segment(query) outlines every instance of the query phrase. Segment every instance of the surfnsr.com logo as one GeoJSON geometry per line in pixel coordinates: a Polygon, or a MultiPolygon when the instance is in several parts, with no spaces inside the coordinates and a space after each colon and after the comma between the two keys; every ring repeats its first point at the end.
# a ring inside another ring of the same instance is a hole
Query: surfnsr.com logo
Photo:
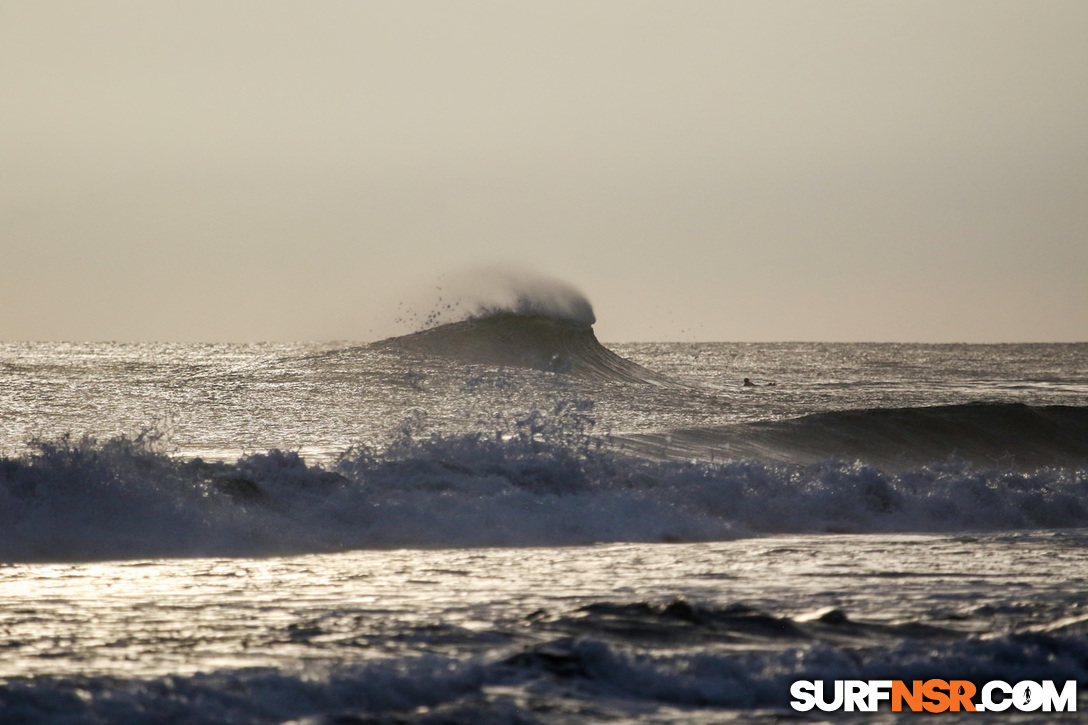
{"type": "Polygon", "coordinates": [[[905,710],[916,712],[1001,712],[1011,708],[1024,712],[1076,712],[1077,681],[1065,681],[1060,687],[1053,681],[1022,681],[1012,684],[998,680],[990,681],[978,688],[972,681],[930,679],[907,682],[900,680],[835,680],[832,687],[825,691],[824,681],[795,680],[790,689],[793,710],[806,712],[816,708],[823,711],[874,712],[886,701],[893,713],[905,710]]]}

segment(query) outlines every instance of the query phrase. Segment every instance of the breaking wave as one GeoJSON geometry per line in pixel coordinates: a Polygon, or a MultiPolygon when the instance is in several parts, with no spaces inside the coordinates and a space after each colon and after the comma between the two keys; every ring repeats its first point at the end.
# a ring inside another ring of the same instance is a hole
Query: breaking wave
{"type": "Polygon", "coordinates": [[[666,377],[645,368],[612,352],[598,341],[592,328],[596,320],[591,303],[580,291],[565,282],[521,271],[491,268],[465,274],[447,286],[431,311],[422,321],[423,330],[371,343],[370,349],[401,353],[420,354],[469,363],[528,368],[592,379],[663,384],[671,382],[666,377]]]}
{"type": "Polygon", "coordinates": [[[620,356],[605,347],[597,340],[591,325],[558,317],[501,311],[374,343],[370,347],[377,350],[420,353],[474,363],[502,366],[523,367],[596,379],[629,382],[663,384],[669,382],[667,378],[620,356]]]}
{"type": "Polygon", "coordinates": [[[0,561],[111,559],[160,556],[262,555],[366,548],[567,545],[597,543],[719,540],[770,533],[952,531],[1079,527],[1088,523],[1088,468],[1043,468],[1031,471],[979,467],[955,460],[894,472],[856,461],[826,460],[804,465],[749,460],[724,463],[664,461],[620,451],[592,433],[591,404],[561,401],[551,411],[533,413],[487,433],[431,437],[407,425],[381,449],[358,448],[344,452],[337,463],[324,466],[307,463],[296,453],[274,450],[228,462],[176,459],[155,450],[145,437],[98,440],[68,436],[37,443],[34,453],[0,461],[0,561]]]}

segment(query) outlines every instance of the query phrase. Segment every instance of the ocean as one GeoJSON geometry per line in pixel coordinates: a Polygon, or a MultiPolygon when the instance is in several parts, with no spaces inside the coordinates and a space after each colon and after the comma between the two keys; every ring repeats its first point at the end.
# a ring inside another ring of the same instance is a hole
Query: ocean
{"type": "Polygon", "coordinates": [[[545,723],[898,722],[909,714],[794,712],[789,688],[797,680],[1078,681],[1078,713],[950,712],[924,717],[938,722],[1074,722],[1088,703],[1088,344],[959,345],[784,343],[599,343],[585,319],[514,308],[377,343],[212,344],[0,342],[0,723],[545,723]]]}

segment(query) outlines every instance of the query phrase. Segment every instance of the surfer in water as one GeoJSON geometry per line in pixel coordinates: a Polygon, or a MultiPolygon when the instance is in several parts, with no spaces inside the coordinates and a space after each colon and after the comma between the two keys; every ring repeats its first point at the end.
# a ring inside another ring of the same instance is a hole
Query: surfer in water
{"type": "MultiPolygon", "coordinates": [[[[761,387],[760,384],[755,383],[749,378],[745,377],[743,380],[743,387],[761,387]]],[[[777,384],[773,381],[762,385],[762,387],[767,387],[774,386],[777,384]]]]}

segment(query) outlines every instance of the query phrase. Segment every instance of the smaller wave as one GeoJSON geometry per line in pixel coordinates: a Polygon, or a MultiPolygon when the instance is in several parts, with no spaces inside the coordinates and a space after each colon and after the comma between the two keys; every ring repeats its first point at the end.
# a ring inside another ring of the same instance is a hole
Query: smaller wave
{"type": "MultiPolygon", "coordinates": [[[[658,650],[633,649],[617,644],[613,626],[626,624],[641,635],[664,624],[659,618],[630,617],[626,623],[610,622],[598,637],[584,635],[546,642],[506,661],[525,670],[543,672],[566,683],[577,683],[579,691],[635,704],[697,708],[726,708],[742,710],[761,708],[789,709],[791,683],[797,680],[876,679],[924,680],[936,677],[986,681],[990,680],[1053,679],[1061,681],[1083,678],[1088,672],[1088,648],[1083,638],[1017,634],[987,640],[958,638],[951,642],[933,641],[933,637],[910,637],[890,646],[844,647],[842,643],[853,639],[852,631],[868,626],[849,621],[805,629],[792,620],[759,613],[729,616],[742,625],[733,650],[726,648],[676,652],[676,645],[658,650]],[[760,647],[736,651],[737,644],[749,646],[754,642],[775,642],[784,639],[804,642],[790,647],[760,647]],[[789,631],[785,636],[766,635],[771,628],[789,631]],[[822,629],[821,634],[835,645],[811,636],[822,629]]],[[[696,621],[693,626],[714,638],[715,630],[696,621]]],[[[684,626],[663,625],[683,637],[684,626]]],[[[728,643],[726,632],[717,632],[728,643]]]]}
{"type": "Polygon", "coordinates": [[[937,640],[959,638],[962,634],[954,630],[920,622],[906,622],[896,624],[856,621],[840,609],[833,608],[795,619],[776,615],[742,604],[724,606],[706,605],[681,599],[662,602],[598,602],[581,607],[574,612],[554,616],[538,611],[532,619],[532,624],[542,630],[576,636],[590,636],[617,642],[636,640],[646,643],[698,646],[709,644],[785,644],[802,641],[851,642],[857,644],[883,642],[908,638],[937,640]]]}
{"type": "MultiPolygon", "coordinates": [[[[604,721],[780,721],[790,710],[790,686],[796,680],[888,680],[967,679],[975,682],[1036,680],[1083,681],[1088,677],[1088,646],[1082,636],[1018,633],[989,638],[961,637],[948,641],[914,637],[851,647],[853,629],[866,626],[847,620],[805,630],[795,621],[756,612],[705,611],[676,605],[671,608],[713,617],[719,626],[696,620],[669,622],[677,613],[654,614],[652,606],[601,603],[584,617],[591,620],[580,634],[523,646],[519,652],[460,657],[432,655],[374,658],[358,664],[313,664],[303,669],[249,668],[145,680],[98,676],[14,678],[0,682],[0,709],[7,721],[50,724],[82,722],[230,722],[314,725],[373,722],[431,725],[438,723],[526,723],[604,721]],[[692,628],[710,636],[740,634],[741,646],[652,646],[645,634],[670,632],[690,638],[692,628]],[[790,630],[788,638],[764,636],[769,627],[790,630]],[[617,626],[629,626],[637,637],[616,637],[617,626]],[[615,611],[610,622],[603,611],[615,611]]],[[[1077,707],[1083,709],[1088,702],[1082,688],[1077,707]]],[[[533,622],[534,630],[555,626],[533,622]]]]}
{"type": "Polygon", "coordinates": [[[1032,406],[1016,403],[981,403],[911,408],[846,410],[815,414],[793,419],[675,430],[665,434],[630,435],[632,449],[647,455],[684,458],[749,459],[806,464],[835,457],[858,459],[884,468],[903,469],[952,458],[990,467],[1030,470],[1048,466],[1088,467],[1088,408],[1071,406],[1032,406]]]}

